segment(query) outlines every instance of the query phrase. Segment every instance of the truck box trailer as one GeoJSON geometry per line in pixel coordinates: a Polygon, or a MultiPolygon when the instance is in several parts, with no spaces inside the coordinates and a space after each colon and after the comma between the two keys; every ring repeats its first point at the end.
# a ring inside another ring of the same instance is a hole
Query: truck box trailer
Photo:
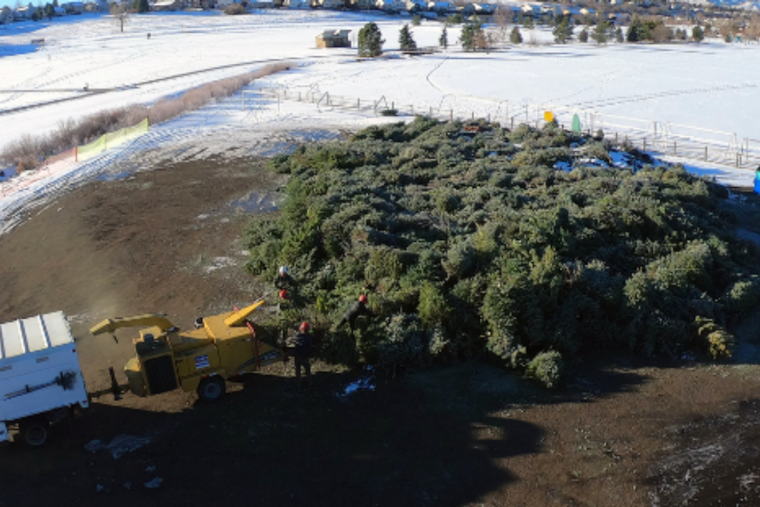
{"type": "Polygon", "coordinates": [[[84,378],[82,374],[75,342],[66,318],[61,311],[0,324],[0,442],[9,440],[9,427],[18,427],[18,436],[25,443],[32,446],[42,445],[48,438],[50,425],[86,408],[89,404],[84,378]]]}

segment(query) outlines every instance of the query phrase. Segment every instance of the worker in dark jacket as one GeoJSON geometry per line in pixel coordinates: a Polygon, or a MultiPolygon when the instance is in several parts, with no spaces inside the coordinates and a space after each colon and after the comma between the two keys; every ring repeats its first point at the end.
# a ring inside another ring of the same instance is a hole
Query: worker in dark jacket
{"type": "Polygon", "coordinates": [[[278,273],[273,282],[273,284],[277,289],[282,290],[287,290],[292,293],[297,287],[297,283],[294,278],[290,275],[287,266],[279,266],[278,273]]]}
{"type": "Polygon", "coordinates": [[[297,297],[297,293],[298,283],[289,273],[287,266],[279,266],[278,273],[273,282],[274,287],[279,290],[280,302],[287,301],[287,303],[295,308],[298,308],[297,297]]]}
{"type": "Polygon", "coordinates": [[[359,316],[364,315],[372,318],[375,314],[367,307],[368,299],[366,295],[362,294],[352,306],[344,315],[337,327],[341,327],[344,323],[348,323],[350,330],[350,334],[353,339],[354,336],[354,330],[356,321],[359,316]]]}
{"type": "Polygon", "coordinates": [[[302,322],[292,341],[292,354],[294,358],[295,370],[295,374],[299,389],[301,386],[301,369],[303,368],[309,387],[311,387],[312,381],[310,367],[310,359],[313,351],[314,341],[310,331],[310,326],[308,322],[302,322]]]}

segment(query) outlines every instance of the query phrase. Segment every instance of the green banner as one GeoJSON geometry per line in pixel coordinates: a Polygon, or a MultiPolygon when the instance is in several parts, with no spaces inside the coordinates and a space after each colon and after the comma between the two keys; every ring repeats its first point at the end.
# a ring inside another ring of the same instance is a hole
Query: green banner
{"type": "Polygon", "coordinates": [[[576,113],[573,117],[572,124],[572,132],[577,133],[581,133],[581,124],[579,116],[576,113]]]}
{"type": "Polygon", "coordinates": [[[149,122],[147,118],[134,126],[121,129],[115,132],[107,133],[96,140],[86,145],[77,147],[77,160],[80,161],[86,160],[110,148],[116,147],[124,143],[141,135],[149,130],[149,122]]]}
{"type": "Polygon", "coordinates": [[[77,152],[77,160],[81,161],[89,159],[105,150],[106,143],[106,139],[105,134],[95,141],[85,145],[78,147],[77,152]]]}

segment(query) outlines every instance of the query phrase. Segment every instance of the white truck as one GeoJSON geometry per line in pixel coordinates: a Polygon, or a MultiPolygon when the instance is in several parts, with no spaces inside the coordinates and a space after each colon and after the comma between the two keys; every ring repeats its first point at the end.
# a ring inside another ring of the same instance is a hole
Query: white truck
{"type": "Polygon", "coordinates": [[[41,446],[48,438],[50,425],[79,412],[90,405],[71,329],[63,313],[57,312],[0,324],[0,442],[9,440],[9,427],[18,426],[18,438],[29,446],[41,446]]]}

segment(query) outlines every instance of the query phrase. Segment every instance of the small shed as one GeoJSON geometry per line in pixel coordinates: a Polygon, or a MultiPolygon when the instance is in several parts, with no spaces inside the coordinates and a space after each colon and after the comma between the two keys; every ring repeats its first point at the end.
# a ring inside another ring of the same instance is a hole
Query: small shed
{"type": "Polygon", "coordinates": [[[351,48],[351,42],[348,35],[352,30],[324,30],[323,33],[316,37],[316,42],[317,48],[323,48],[340,47],[351,48]]]}

